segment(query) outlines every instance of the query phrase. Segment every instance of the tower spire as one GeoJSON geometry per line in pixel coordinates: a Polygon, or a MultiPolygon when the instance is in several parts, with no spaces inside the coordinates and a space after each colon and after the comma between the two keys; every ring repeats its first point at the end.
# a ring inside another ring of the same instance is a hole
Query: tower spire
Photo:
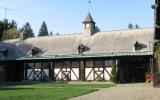
{"type": "Polygon", "coordinates": [[[95,23],[89,11],[86,17],[83,22],[84,23],[89,23],[87,22],[95,23]]]}
{"type": "Polygon", "coordinates": [[[87,37],[92,36],[95,32],[95,23],[90,13],[90,11],[85,18],[83,22],[84,28],[84,32],[83,33],[85,37],[87,37]]]}

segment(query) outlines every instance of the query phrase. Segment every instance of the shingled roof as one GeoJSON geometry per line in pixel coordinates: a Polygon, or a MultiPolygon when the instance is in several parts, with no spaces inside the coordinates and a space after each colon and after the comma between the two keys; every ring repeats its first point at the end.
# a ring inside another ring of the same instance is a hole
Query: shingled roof
{"type": "Polygon", "coordinates": [[[9,44],[4,42],[0,42],[0,59],[3,60],[13,60],[26,55],[22,54],[22,49],[21,51],[18,47],[17,49],[16,46],[12,44],[9,44]],[[3,53],[7,50],[7,52],[6,57],[3,53]]]}
{"type": "MultiPolygon", "coordinates": [[[[77,57],[80,57],[83,53],[83,57],[84,55],[88,57],[91,55],[92,56],[97,56],[101,54],[104,56],[104,55],[109,56],[114,56],[137,55],[152,55],[153,53],[153,49],[154,35],[153,28],[146,28],[142,29],[135,29],[123,30],[119,30],[103,32],[99,32],[90,37],[86,38],[80,33],[78,34],[69,35],[49,36],[48,36],[29,38],[23,41],[15,42],[16,41],[13,42],[15,44],[15,48],[18,49],[19,53],[15,55],[22,55],[16,57],[26,57],[31,55],[31,50],[35,47],[42,51],[39,53],[39,57],[46,57],[48,56],[57,57],[57,55],[61,56],[63,58],[64,55],[73,55],[77,57]],[[80,45],[83,44],[83,45],[88,48],[81,54],[78,54],[78,46],[80,45]],[[134,45],[137,41],[142,45],[140,50],[136,51],[134,49],[134,45]]],[[[11,41],[4,41],[12,44],[12,42],[11,41]]]]}
{"type": "Polygon", "coordinates": [[[88,22],[92,22],[95,23],[90,13],[89,12],[83,22],[84,23],[88,22]]]}

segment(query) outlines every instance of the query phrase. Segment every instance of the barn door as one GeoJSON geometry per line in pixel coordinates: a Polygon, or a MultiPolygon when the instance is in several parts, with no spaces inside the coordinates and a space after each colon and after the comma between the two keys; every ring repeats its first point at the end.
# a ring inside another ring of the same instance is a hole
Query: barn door
{"type": "Polygon", "coordinates": [[[110,79],[110,75],[111,71],[112,60],[98,60],[92,61],[94,60],[88,60],[90,61],[86,61],[85,72],[85,80],[92,80],[96,81],[109,80],[110,79]]]}
{"type": "Polygon", "coordinates": [[[27,65],[26,72],[26,76],[27,74],[26,79],[29,80],[50,80],[49,75],[49,65],[50,67],[49,63],[28,63],[27,65]]]}
{"type": "Polygon", "coordinates": [[[54,77],[55,75],[54,80],[56,80],[68,81],[73,80],[79,80],[79,67],[80,65],[78,61],[58,61],[60,62],[55,62],[54,73],[54,77]]]}

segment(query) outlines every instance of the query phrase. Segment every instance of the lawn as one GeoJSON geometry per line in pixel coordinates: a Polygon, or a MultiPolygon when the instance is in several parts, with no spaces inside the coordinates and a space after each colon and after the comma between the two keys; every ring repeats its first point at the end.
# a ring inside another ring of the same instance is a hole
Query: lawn
{"type": "Polygon", "coordinates": [[[84,84],[76,84],[58,83],[1,83],[0,86],[0,100],[62,100],[73,97],[78,96],[92,92],[97,90],[101,88],[105,88],[110,87],[115,85],[111,84],[84,84]]]}

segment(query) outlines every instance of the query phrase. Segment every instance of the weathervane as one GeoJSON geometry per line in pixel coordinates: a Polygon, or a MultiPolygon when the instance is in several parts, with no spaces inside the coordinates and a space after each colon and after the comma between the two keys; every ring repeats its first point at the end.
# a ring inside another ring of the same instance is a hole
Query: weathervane
{"type": "Polygon", "coordinates": [[[89,0],[88,3],[89,5],[88,12],[90,12],[91,6],[91,0],[89,0]]]}

